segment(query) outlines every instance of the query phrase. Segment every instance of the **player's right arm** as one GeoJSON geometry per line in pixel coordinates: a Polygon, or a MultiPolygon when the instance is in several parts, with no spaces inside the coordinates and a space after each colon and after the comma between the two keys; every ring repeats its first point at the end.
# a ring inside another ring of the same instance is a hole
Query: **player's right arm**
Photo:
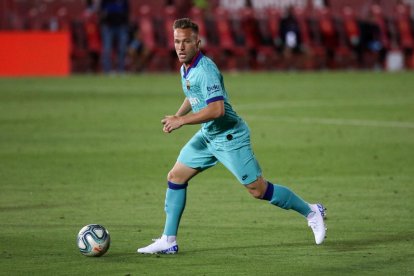
{"type": "Polygon", "coordinates": [[[164,125],[163,130],[164,132],[169,133],[176,129],[177,129],[184,125],[188,125],[199,124],[207,122],[213,120],[222,116],[225,114],[224,100],[218,100],[210,103],[204,108],[197,112],[188,114],[181,116],[173,115],[175,116],[165,116],[161,123],[164,125]]]}
{"type": "Polygon", "coordinates": [[[165,116],[165,118],[161,121],[164,126],[163,127],[163,131],[167,133],[170,133],[172,130],[171,131],[166,129],[166,119],[167,117],[176,118],[181,117],[187,114],[192,110],[190,102],[188,99],[189,98],[185,98],[182,104],[174,116],[165,116]]]}
{"type": "Polygon", "coordinates": [[[181,106],[176,113],[175,116],[179,116],[177,117],[183,116],[187,114],[191,111],[191,105],[189,100],[187,99],[189,98],[185,98],[181,106]]]}

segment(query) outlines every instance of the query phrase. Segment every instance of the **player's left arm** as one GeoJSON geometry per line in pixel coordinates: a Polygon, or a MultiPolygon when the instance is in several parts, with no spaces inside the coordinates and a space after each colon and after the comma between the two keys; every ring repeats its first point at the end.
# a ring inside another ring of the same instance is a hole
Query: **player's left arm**
{"type": "Polygon", "coordinates": [[[225,113],[224,100],[218,100],[208,104],[205,108],[196,113],[189,113],[183,116],[167,116],[161,121],[164,125],[163,130],[164,132],[169,133],[176,129],[177,129],[184,125],[188,125],[199,124],[203,123],[222,117],[225,113]]]}

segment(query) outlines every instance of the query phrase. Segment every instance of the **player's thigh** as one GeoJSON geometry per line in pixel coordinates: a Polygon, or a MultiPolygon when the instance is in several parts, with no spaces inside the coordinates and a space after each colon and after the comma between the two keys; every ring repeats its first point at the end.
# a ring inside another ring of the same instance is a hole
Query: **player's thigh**
{"type": "Polygon", "coordinates": [[[193,136],[181,150],[179,155],[177,159],[177,163],[180,163],[188,167],[198,171],[202,171],[213,166],[217,163],[217,159],[211,151],[209,145],[202,135],[200,131],[193,136]]]}
{"type": "Polygon", "coordinates": [[[256,181],[262,174],[260,166],[254,154],[250,145],[247,145],[235,150],[225,151],[217,151],[215,154],[219,161],[229,170],[234,174],[241,184],[247,185],[252,183],[256,181]]]}

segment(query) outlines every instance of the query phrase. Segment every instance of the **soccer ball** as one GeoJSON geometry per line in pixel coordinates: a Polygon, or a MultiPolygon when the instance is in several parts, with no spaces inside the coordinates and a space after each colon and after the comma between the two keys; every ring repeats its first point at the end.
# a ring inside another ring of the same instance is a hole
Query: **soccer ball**
{"type": "Polygon", "coordinates": [[[77,238],[77,244],[80,251],[82,255],[89,256],[93,256],[97,257],[101,256],[107,252],[109,248],[110,244],[110,237],[109,233],[102,225],[94,224],[90,224],[83,227],[79,232],[77,238]]]}

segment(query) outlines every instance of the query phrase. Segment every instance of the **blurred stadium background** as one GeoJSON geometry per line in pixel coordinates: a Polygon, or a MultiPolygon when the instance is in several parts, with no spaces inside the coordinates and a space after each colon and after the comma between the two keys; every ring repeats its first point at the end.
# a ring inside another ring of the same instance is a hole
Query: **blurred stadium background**
{"type": "MultiPolygon", "coordinates": [[[[178,66],[175,56],[171,30],[172,21],[179,17],[190,17],[200,25],[203,50],[214,59],[223,71],[306,70],[382,70],[393,71],[414,69],[414,48],[413,0],[329,0],[217,0],[213,1],[193,0],[131,0],[129,11],[129,46],[137,37],[143,45],[138,51],[131,46],[126,57],[125,72],[167,72],[176,70],[178,66]],[[298,48],[286,52],[281,22],[290,6],[299,26],[298,48]]],[[[73,0],[1,0],[0,8],[0,76],[39,75],[66,75],[74,73],[102,73],[101,58],[102,46],[99,24],[99,1],[73,0]]],[[[117,58],[114,52],[113,61],[117,58]]]]}

